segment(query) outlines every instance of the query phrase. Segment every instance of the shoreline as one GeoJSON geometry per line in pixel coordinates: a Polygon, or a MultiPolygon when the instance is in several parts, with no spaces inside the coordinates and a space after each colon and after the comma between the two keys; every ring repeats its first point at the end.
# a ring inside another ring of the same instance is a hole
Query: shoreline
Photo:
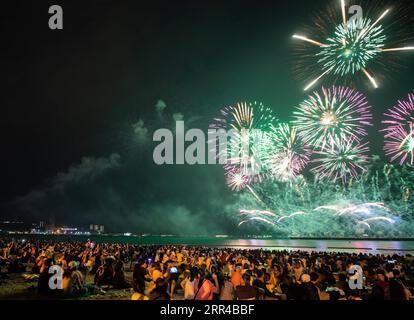
{"type": "Polygon", "coordinates": [[[231,236],[203,235],[128,235],[116,233],[112,234],[108,233],[109,234],[65,234],[31,233],[25,233],[6,233],[0,234],[0,236],[12,238],[25,238],[48,237],[62,238],[67,237],[87,238],[100,237],[104,238],[106,237],[140,239],[160,238],[165,239],[188,238],[192,238],[196,239],[205,238],[220,240],[264,240],[268,241],[275,240],[273,241],[282,240],[286,241],[291,240],[334,241],[409,241],[414,241],[414,237],[406,238],[402,237],[390,238],[382,237],[378,238],[366,237],[294,237],[288,237],[244,236],[231,236]]]}

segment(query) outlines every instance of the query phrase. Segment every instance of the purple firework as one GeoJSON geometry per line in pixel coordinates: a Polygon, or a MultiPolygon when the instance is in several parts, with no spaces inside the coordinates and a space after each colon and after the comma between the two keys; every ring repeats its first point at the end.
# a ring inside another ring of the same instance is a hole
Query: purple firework
{"type": "Polygon", "coordinates": [[[384,148],[386,155],[390,157],[391,161],[398,161],[402,166],[405,162],[414,165],[414,94],[409,94],[407,100],[402,101],[398,101],[397,105],[388,110],[388,112],[384,114],[386,118],[381,122],[386,125],[386,128],[382,130],[385,134],[385,144],[384,148]]]}
{"type": "Polygon", "coordinates": [[[312,146],[322,148],[328,143],[333,143],[333,141],[338,139],[345,140],[353,139],[359,141],[367,134],[365,127],[371,125],[372,116],[369,103],[364,95],[347,87],[339,87],[333,86],[327,89],[322,87],[322,92],[315,92],[299,105],[294,113],[294,119],[293,124],[297,127],[299,136],[312,146]]]}

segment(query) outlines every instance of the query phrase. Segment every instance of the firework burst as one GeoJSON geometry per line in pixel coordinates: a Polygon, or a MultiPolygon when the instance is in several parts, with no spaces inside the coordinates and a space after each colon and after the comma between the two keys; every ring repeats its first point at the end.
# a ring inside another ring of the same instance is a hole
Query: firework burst
{"type": "Polygon", "coordinates": [[[344,184],[351,178],[357,178],[360,172],[366,171],[366,165],[368,161],[368,157],[367,153],[369,152],[368,143],[361,144],[354,139],[348,140],[334,139],[330,142],[329,142],[325,149],[316,151],[314,153],[320,156],[312,161],[314,163],[318,165],[311,170],[319,180],[330,180],[335,182],[340,178],[344,184]]]}
{"type": "Polygon", "coordinates": [[[247,188],[246,187],[248,183],[248,177],[242,174],[240,171],[236,170],[229,170],[226,175],[228,187],[234,191],[239,192],[245,188],[247,188]]]}
{"type": "Polygon", "coordinates": [[[331,72],[335,75],[344,76],[349,74],[353,75],[365,68],[370,60],[375,58],[380,52],[384,45],[386,38],[383,32],[383,26],[377,26],[372,28],[371,20],[367,19],[356,19],[345,26],[342,24],[337,27],[334,36],[327,39],[327,45],[323,45],[320,52],[317,55],[319,59],[318,64],[322,65],[322,70],[331,72]],[[367,34],[358,40],[361,30],[367,30],[367,34]]]}
{"type": "Polygon", "coordinates": [[[235,105],[223,108],[220,112],[220,117],[214,119],[214,122],[210,126],[210,128],[217,129],[232,130],[241,131],[242,129],[249,130],[257,129],[265,131],[270,128],[271,123],[277,119],[273,114],[272,110],[259,102],[247,103],[246,101],[235,105]]]}
{"type": "Polygon", "coordinates": [[[305,143],[297,134],[297,129],[287,124],[278,124],[280,125],[271,128],[271,139],[273,147],[269,148],[270,151],[265,163],[271,175],[279,181],[284,182],[290,181],[296,178],[306,166],[310,160],[310,157],[312,153],[310,146],[305,143]]]}
{"type": "Polygon", "coordinates": [[[408,99],[404,101],[398,101],[398,104],[389,110],[385,115],[386,119],[382,123],[388,126],[382,131],[385,132],[385,144],[384,149],[386,153],[391,159],[391,161],[399,161],[401,165],[407,162],[412,166],[414,163],[414,94],[409,94],[408,99]]]}
{"type": "MultiPolygon", "coordinates": [[[[218,130],[224,130],[228,136],[224,150],[226,162],[224,168],[230,181],[234,181],[234,171],[247,178],[246,184],[256,183],[262,181],[266,175],[266,171],[264,167],[264,161],[268,156],[268,148],[271,146],[269,133],[271,124],[277,121],[271,109],[266,107],[261,103],[247,103],[245,102],[224,108],[220,111],[221,116],[215,119],[210,128],[218,130]]],[[[223,158],[223,154],[219,154],[219,157],[223,158]]]]}
{"type": "Polygon", "coordinates": [[[347,140],[352,139],[359,141],[368,134],[364,127],[371,124],[372,116],[370,111],[370,107],[365,96],[358,92],[346,87],[334,87],[328,89],[322,88],[322,93],[316,92],[298,106],[294,114],[295,119],[293,123],[297,128],[299,136],[314,147],[319,147],[323,149],[326,143],[331,142],[335,139],[347,140]]]}
{"type": "MultiPolygon", "coordinates": [[[[328,76],[339,77],[352,76],[361,73],[365,75],[369,80],[374,88],[378,88],[378,84],[375,78],[368,69],[378,58],[388,52],[409,51],[414,50],[414,47],[404,46],[406,47],[386,48],[388,39],[384,31],[383,20],[391,13],[389,9],[383,11],[379,16],[374,19],[367,17],[361,17],[347,21],[346,5],[344,0],[340,0],[342,15],[342,21],[334,20],[327,31],[331,35],[320,41],[316,40],[304,35],[294,34],[293,38],[313,45],[319,49],[312,54],[313,63],[319,67],[319,74],[312,80],[308,83],[304,89],[306,91],[312,87],[323,78],[328,76]]],[[[319,34],[322,33],[321,24],[317,24],[319,34]]],[[[333,19],[331,13],[326,14],[333,19]]]]}

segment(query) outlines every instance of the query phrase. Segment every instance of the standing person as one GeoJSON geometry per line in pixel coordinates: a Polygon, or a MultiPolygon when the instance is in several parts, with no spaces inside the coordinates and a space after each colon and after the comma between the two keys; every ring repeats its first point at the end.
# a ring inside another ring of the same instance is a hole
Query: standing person
{"type": "Polygon", "coordinates": [[[237,264],[236,267],[235,271],[232,273],[231,277],[231,281],[235,289],[242,284],[242,268],[240,264],[237,264]]]}
{"type": "Polygon", "coordinates": [[[133,286],[135,291],[141,294],[144,294],[145,290],[145,283],[147,272],[146,266],[147,268],[147,266],[144,259],[139,259],[137,264],[134,265],[133,274],[133,286]]]}
{"type": "Polygon", "coordinates": [[[169,263],[167,267],[167,271],[164,277],[167,279],[168,283],[168,292],[171,299],[173,299],[177,282],[179,277],[179,272],[178,268],[169,263]]]}
{"type": "Polygon", "coordinates": [[[195,296],[194,287],[194,282],[197,275],[197,268],[192,267],[190,271],[191,272],[185,272],[183,281],[181,281],[180,286],[182,287],[184,294],[184,300],[193,300],[195,296]]]}
{"type": "Polygon", "coordinates": [[[224,280],[220,293],[220,300],[228,301],[235,300],[235,290],[232,283],[231,284],[230,277],[227,275],[224,276],[224,280]]]}
{"type": "Polygon", "coordinates": [[[213,294],[219,292],[219,286],[217,278],[217,275],[213,274],[212,277],[213,282],[214,280],[214,284],[205,276],[205,272],[202,268],[199,271],[198,279],[196,279],[194,283],[195,295],[195,300],[213,300],[213,294]]]}
{"type": "Polygon", "coordinates": [[[213,294],[213,300],[219,300],[220,298],[220,292],[224,282],[223,274],[222,273],[218,268],[216,265],[212,265],[210,269],[211,275],[216,275],[217,279],[218,287],[218,292],[213,294]]]}

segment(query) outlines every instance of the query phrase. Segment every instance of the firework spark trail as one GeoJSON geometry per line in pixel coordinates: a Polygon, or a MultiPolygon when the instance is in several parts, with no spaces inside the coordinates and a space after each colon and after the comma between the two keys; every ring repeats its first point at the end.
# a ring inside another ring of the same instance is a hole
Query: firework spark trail
{"type": "Polygon", "coordinates": [[[246,187],[251,193],[260,203],[265,204],[260,198],[254,191],[251,186],[247,185],[246,186],[246,187]]]}
{"type": "Polygon", "coordinates": [[[357,206],[352,206],[352,207],[341,210],[338,212],[338,216],[340,216],[348,214],[353,214],[355,215],[363,213],[364,214],[369,214],[371,213],[369,209],[357,206]]]}
{"type": "Polygon", "coordinates": [[[410,51],[414,50],[414,47],[403,47],[399,48],[394,48],[384,49],[380,49],[381,52],[391,52],[406,51],[410,51]]]}
{"type": "Polygon", "coordinates": [[[333,69],[333,67],[327,70],[318,77],[309,83],[304,89],[304,91],[306,91],[310,89],[312,87],[322,78],[327,74],[331,72],[333,69]]]}
{"type": "Polygon", "coordinates": [[[291,219],[298,216],[302,216],[307,214],[307,213],[303,211],[298,211],[300,212],[296,212],[289,215],[280,217],[277,221],[277,223],[279,223],[286,219],[291,219]]]}
{"type": "Polygon", "coordinates": [[[378,85],[376,81],[369,73],[365,68],[362,68],[363,73],[364,73],[369,80],[376,89],[378,88],[378,85]]]}
{"type": "Polygon", "coordinates": [[[338,205],[322,206],[316,208],[312,211],[319,211],[326,210],[335,211],[338,216],[340,216],[349,213],[355,214],[360,213],[371,214],[370,208],[375,208],[389,212],[391,212],[391,210],[387,207],[386,207],[384,203],[362,203],[364,204],[355,205],[351,205],[344,208],[338,205]]]}
{"type": "MultiPolygon", "coordinates": [[[[253,216],[248,219],[243,220],[239,225],[240,226],[248,222],[256,221],[263,222],[270,225],[275,226],[280,223],[286,220],[290,220],[300,216],[308,216],[309,213],[302,211],[298,211],[291,214],[278,217],[275,213],[269,211],[255,210],[248,210],[240,209],[240,212],[242,215],[253,216]],[[268,219],[270,218],[276,218],[275,222],[268,219]]],[[[341,216],[347,214],[357,215],[362,213],[363,214],[375,214],[367,208],[371,207],[390,212],[389,208],[385,207],[383,203],[365,203],[357,205],[350,205],[345,208],[341,208],[341,206],[335,205],[331,205],[321,206],[311,210],[315,212],[323,210],[329,210],[337,212],[332,216],[341,216]]],[[[382,216],[376,216],[365,219],[355,222],[359,225],[362,224],[371,229],[369,222],[384,221],[393,224],[397,221],[388,217],[382,216]]]]}
{"type": "Polygon", "coordinates": [[[384,211],[391,212],[391,210],[390,209],[386,207],[384,203],[363,203],[363,204],[351,206],[350,207],[339,210],[338,209],[338,214],[339,216],[347,214],[373,214],[373,213],[370,208],[376,208],[384,211]]]}
{"type": "Polygon", "coordinates": [[[253,217],[247,220],[245,220],[239,223],[239,227],[244,224],[252,221],[258,221],[266,223],[272,226],[275,226],[275,223],[272,222],[260,217],[253,217]]]}
{"type": "Polygon", "coordinates": [[[296,35],[291,36],[296,39],[302,40],[309,43],[322,47],[325,47],[326,45],[314,40],[309,38],[305,36],[298,35],[294,34],[296,35]]]}
{"type": "Polygon", "coordinates": [[[341,0],[341,6],[342,12],[343,24],[346,29],[347,23],[346,8],[345,1],[343,0],[341,0]]]}
{"type": "Polygon", "coordinates": [[[240,209],[240,214],[249,215],[267,215],[269,216],[276,217],[278,216],[274,213],[269,211],[263,210],[265,211],[259,210],[248,210],[240,209]]]}
{"type": "Polygon", "coordinates": [[[364,225],[370,229],[371,229],[371,228],[370,224],[364,221],[359,221],[358,224],[360,224],[364,225]]]}
{"type": "Polygon", "coordinates": [[[361,221],[367,223],[373,221],[383,221],[387,222],[391,224],[394,224],[396,221],[390,218],[386,217],[375,217],[371,218],[361,221]]]}
{"type": "Polygon", "coordinates": [[[368,27],[365,27],[358,36],[356,40],[356,42],[357,42],[362,38],[366,36],[383,18],[387,15],[390,10],[388,8],[373,24],[368,27]]]}
{"type": "Polygon", "coordinates": [[[319,211],[326,210],[337,211],[341,210],[339,208],[339,206],[333,205],[329,206],[321,206],[314,209],[313,211],[319,211]]]}
{"type": "Polygon", "coordinates": [[[392,212],[391,211],[387,206],[386,208],[385,203],[365,203],[363,204],[362,205],[362,206],[371,207],[377,208],[388,212],[392,212]]]}
{"type": "MultiPolygon", "coordinates": [[[[262,222],[273,226],[281,231],[292,228],[300,230],[307,226],[313,221],[319,221],[317,224],[329,219],[330,223],[337,223],[345,220],[338,220],[340,216],[347,215],[351,216],[346,221],[352,222],[352,226],[366,226],[371,232],[375,232],[371,224],[374,222],[386,222],[390,224],[395,224],[396,220],[393,216],[387,216],[391,211],[383,202],[366,202],[365,203],[355,204],[352,203],[320,206],[308,211],[296,211],[292,214],[278,215],[268,210],[246,210],[240,209],[240,213],[248,218],[243,219],[240,225],[250,222],[262,222]],[[296,219],[302,217],[299,221],[296,219]],[[320,220],[322,218],[325,220],[320,220]]],[[[358,228],[354,228],[354,232],[360,232],[358,228]]]]}

